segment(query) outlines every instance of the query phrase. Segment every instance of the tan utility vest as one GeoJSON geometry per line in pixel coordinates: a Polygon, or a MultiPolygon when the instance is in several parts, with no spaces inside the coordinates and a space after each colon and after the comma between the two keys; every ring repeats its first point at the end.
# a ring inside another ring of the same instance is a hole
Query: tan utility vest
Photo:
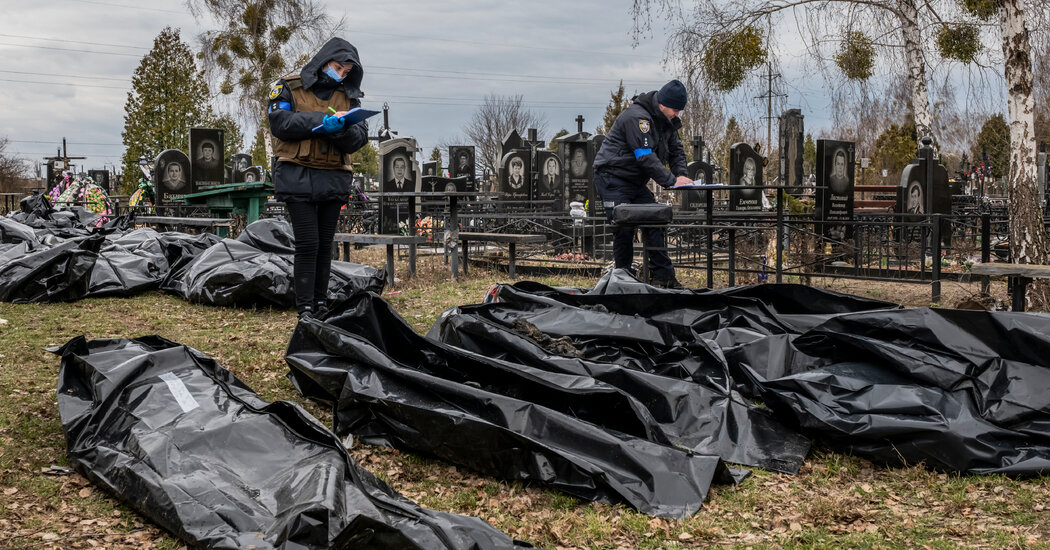
{"type": "MultiPolygon", "coordinates": [[[[271,134],[274,154],[278,161],[289,162],[312,168],[323,169],[334,169],[352,171],[349,155],[342,153],[328,138],[320,136],[297,141],[284,141],[271,134]]],[[[288,75],[282,78],[292,96],[295,112],[330,112],[328,108],[331,107],[337,111],[348,111],[351,107],[351,99],[341,90],[336,90],[330,99],[322,100],[303,87],[300,75],[288,75]]]]}

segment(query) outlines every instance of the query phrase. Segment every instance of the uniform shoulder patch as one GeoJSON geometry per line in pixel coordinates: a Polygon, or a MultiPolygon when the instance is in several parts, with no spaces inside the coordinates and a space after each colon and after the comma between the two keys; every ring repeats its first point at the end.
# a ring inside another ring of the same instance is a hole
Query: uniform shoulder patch
{"type": "Polygon", "coordinates": [[[270,100],[276,99],[280,95],[282,88],[283,90],[283,85],[276,83],[274,83],[271,87],[270,91],[268,96],[270,100]]]}
{"type": "Polygon", "coordinates": [[[645,119],[640,119],[638,123],[639,130],[643,133],[648,133],[650,129],[650,121],[645,119]]]}

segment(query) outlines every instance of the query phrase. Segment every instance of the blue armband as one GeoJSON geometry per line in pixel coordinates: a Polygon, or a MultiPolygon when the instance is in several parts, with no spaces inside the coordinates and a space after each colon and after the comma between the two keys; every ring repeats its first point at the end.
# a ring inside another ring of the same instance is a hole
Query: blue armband
{"type": "Polygon", "coordinates": [[[274,108],[281,110],[286,110],[291,111],[291,106],[290,102],[284,102],[282,101],[275,104],[271,104],[269,112],[273,112],[274,108]]]}
{"type": "Polygon", "coordinates": [[[636,159],[641,157],[652,153],[652,148],[640,148],[633,151],[636,159]]]}

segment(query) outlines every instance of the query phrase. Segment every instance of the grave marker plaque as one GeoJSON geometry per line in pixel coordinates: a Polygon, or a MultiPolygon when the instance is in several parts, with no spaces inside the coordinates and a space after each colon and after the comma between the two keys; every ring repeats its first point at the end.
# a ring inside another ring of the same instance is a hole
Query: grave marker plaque
{"type": "Polygon", "coordinates": [[[533,201],[541,201],[543,210],[562,210],[561,200],[562,196],[562,167],[560,158],[556,153],[549,151],[539,151],[537,161],[539,168],[539,173],[534,190],[533,201]]]}
{"type": "MultiPolygon", "coordinates": [[[[855,144],[851,142],[828,140],[816,140],[817,177],[816,204],[817,209],[816,218],[825,222],[851,222],[854,216],[855,154],[855,144]]],[[[830,239],[842,241],[852,236],[852,226],[847,223],[823,223],[822,234],[830,239]]]]}
{"type": "Polygon", "coordinates": [[[89,177],[108,194],[110,193],[110,185],[109,172],[106,170],[89,170],[88,173],[89,177]]]}
{"type": "Polygon", "coordinates": [[[179,201],[184,195],[196,192],[189,178],[190,170],[190,158],[180,150],[170,149],[160,153],[156,159],[153,174],[153,182],[158,202],[162,204],[169,204],[179,201]]]}
{"type": "Polygon", "coordinates": [[[422,176],[440,176],[441,174],[437,173],[438,165],[437,161],[427,161],[422,164],[422,176]]]}
{"type": "MultiPolygon", "coordinates": [[[[697,160],[692,162],[687,165],[687,176],[699,184],[714,184],[714,171],[712,166],[706,162],[697,160]]],[[[701,191],[692,190],[694,191],[681,191],[682,195],[682,206],[683,210],[696,210],[700,208],[706,208],[706,203],[701,191]]],[[[708,193],[711,191],[705,191],[702,193],[708,193]]]]}
{"type": "MultiPolygon", "coordinates": [[[[415,157],[418,147],[414,138],[396,138],[383,141],[379,146],[379,157],[381,189],[384,193],[412,192],[421,190],[420,172],[415,157]]],[[[407,224],[409,217],[407,197],[383,197],[381,203],[381,234],[399,234],[401,222],[407,224]]]]}
{"type": "MultiPolygon", "coordinates": [[[[753,186],[763,186],[763,157],[754,150],[751,145],[744,143],[736,143],[730,147],[730,185],[753,186]]],[[[757,188],[749,189],[730,189],[730,210],[743,211],[760,211],[762,207],[762,190],[757,188]]]]}
{"type": "Polygon", "coordinates": [[[531,190],[528,151],[522,150],[511,150],[501,159],[500,182],[500,192],[503,199],[511,201],[530,201],[531,190]]]}
{"type": "Polygon", "coordinates": [[[449,146],[449,160],[450,164],[449,173],[450,177],[454,178],[466,176],[467,180],[466,184],[467,186],[466,191],[477,191],[475,161],[475,148],[472,146],[449,146]]]}
{"type": "Polygon", "coordinates": [[[232,182],[236,183],[245,182],[245,173],[252,165],[252,156],[245,153],[238,153],[231,156],[231,160],[232,182]]]}
{"type": "Polygon", "coordinates": [[[191,173],[194,191],[202,191],[225,183],[224,148],[224,130],[220,129],[190,128],[190,141],[191,173]]]}

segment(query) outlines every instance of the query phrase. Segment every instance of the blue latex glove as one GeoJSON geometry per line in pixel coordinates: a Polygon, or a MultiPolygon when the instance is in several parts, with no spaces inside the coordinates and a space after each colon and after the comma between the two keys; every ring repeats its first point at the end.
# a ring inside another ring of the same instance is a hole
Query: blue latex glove
{"type": "Polygon", "coordinates": [[[323,120],[322,125],[327,132],[331,133],[342,129],[345,125],[346,121],[343,119],[330,115],[325,115],[323,120]]]}

